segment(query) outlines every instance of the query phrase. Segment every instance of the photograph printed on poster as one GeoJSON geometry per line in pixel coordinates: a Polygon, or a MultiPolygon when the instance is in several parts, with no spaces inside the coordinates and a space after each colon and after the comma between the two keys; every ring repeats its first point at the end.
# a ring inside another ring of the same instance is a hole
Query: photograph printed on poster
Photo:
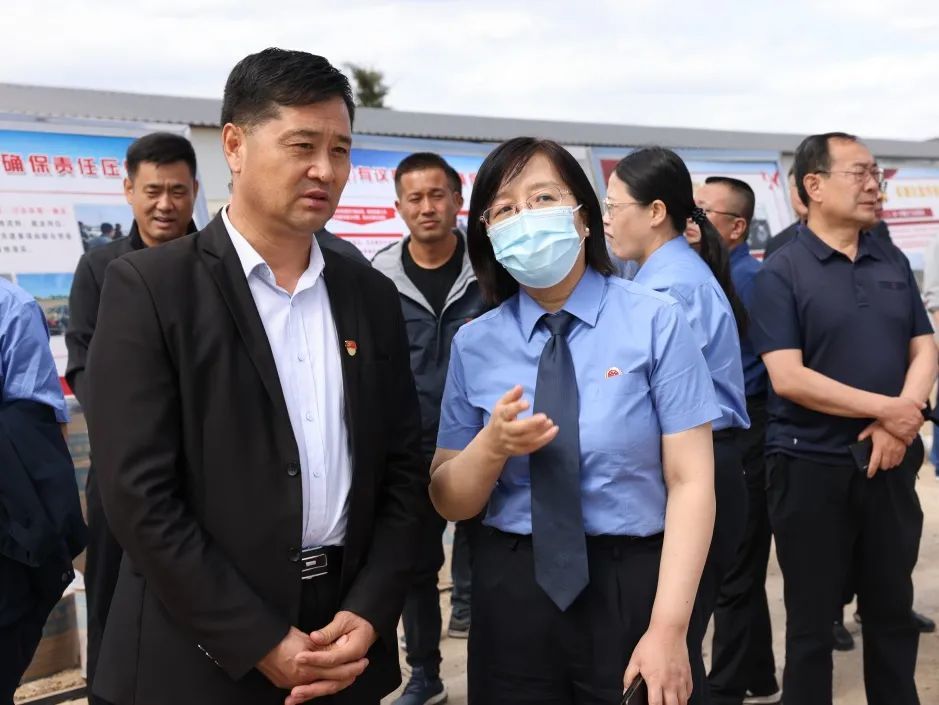
{"type": "Polygon", "coordinates": [[[128,205],[94,204],[74,204],[73,208],[82,240],[83,250],[86,252],[127,236],[133,221],[133,213],[128,205]]]}
{"type": "Polygon", "coordinates": [[[33,296],[42,308],[50,335],[55,336],[64,335],[69,323],[69,296],[73,277],[73,273],[22,273],[17,275],[15,283],[33,296]]]}

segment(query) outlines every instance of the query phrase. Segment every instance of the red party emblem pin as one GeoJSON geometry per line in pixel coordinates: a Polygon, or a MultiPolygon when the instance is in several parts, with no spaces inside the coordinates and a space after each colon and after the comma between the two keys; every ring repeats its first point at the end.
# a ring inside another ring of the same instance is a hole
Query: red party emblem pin
{"type": "Polygon", "coordinates": [[[354,357],[357,352],[357,345],[356,341],[352,340],[345,340],[344,343],[345,349],[348,355],[354,357]]]}
{"type": "Polygon", "coordinates": [[[606,373],[606,377],[609,378],[620,376],[622,374],[621,370],[617,367],[610,367],[606,373]]]}

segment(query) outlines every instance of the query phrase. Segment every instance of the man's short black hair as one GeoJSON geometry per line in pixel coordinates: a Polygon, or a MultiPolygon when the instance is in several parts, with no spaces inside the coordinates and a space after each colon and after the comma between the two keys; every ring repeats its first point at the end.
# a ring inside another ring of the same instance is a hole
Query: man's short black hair
{"type": "Polygon", "coordinates": [[[809,198],[804,185],[804,177],[809,174],[825,172],[829,171],[831,166],[830,140],[835,139],[853,142],[859,141],[856,136],[842,132],[830,132],[807,136],[796,149],[793,164],[796,184],[800,199],[805,206],[809,206],[809,198]]]}
{"type": "Polygon", "coordinates": [[[452,191],[462,195],[462,181],[457,171],[442,157],[436,153],[426,152],[416,152],[404,158],[397,167],[394,178],[396,191],[400,189],[401,177],[408,173],[430,169],[441,169],[446,176],[452,191]]]}
{"type": "Polygon", "coordinates": [[[181,161],[186,163],[193,178],[196,179],[197,167],[196,156],[191,143],[184,137],[180,135],[166,132],[155,132],[139,138],[129,146],[126,155],[126,168],[129,179],[133,180],[141,163],[148,162],[160,165],[165,165],[181,161]]]}
{"type": "Polygon", "coordinates": [[[749,234],[749,228],[755,212],[755,195],[753,189],[748,183],[736,178],[724,176],[711,176],[706,178],[705,184],[721,184],[729,188],[739,204],[735,209],[739,216],[745,219],[747,223],[747,228],[744,235],[744,240],[749,234]]]}
{"type": "Polygon", "coordinates": [[[247,56],[237,63],[228,77],[224,91],[221,118],[222,125],[230,123],[249,129],[277,116],[279,106],[305,106],[337,97],[342,98],[348,109],[351,123],[354,118],[355,105],[351,86],[345,75],[322,57],[301,51],[270,48],[247,56]]]}

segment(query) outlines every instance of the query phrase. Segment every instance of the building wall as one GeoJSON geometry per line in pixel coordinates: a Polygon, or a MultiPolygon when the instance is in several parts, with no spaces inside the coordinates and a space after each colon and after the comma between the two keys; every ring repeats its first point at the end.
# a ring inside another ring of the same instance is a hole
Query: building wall
{"type": "Polygon", "coordinates": [[[196,153],[201,183],[210,217],[229,201],[229,191],[230,173],[222,152],[221,141],[221,129],[214,127],[191,127],[191,139],[196,153]]]}

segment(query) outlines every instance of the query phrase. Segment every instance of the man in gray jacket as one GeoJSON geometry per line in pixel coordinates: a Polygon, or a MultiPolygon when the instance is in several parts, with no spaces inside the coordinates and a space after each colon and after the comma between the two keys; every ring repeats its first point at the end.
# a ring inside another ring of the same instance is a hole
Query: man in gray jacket
{"type": "MultiPolygon", "coordinates": [[[[438,154],[414,153],[400,163],[395,174],[396,208],[410,231],[408,236],[375,254],[372,265],[392,280],[398,289],[410,344],[411,363],[420,401],[422,420],[422,447],[428,467],[435,451],[441,401],[449,362],[451,340],[459,328],[485,310],[468,257],[463,234],[456,227],[456,217],[463,205],[460,175],[438,154]]],[[[408,662],[412,670],[411,678],[397,705],[433,705],[447,701],[447,692],[439,676],[441,617],[437,577],[444,560],[442,537],[446,522],[435,514],[429,519],[412,585],[405,602],[403,617],[408,662]]],[[[465,638],[469,630],[468,576],[468,527],[458,524],[454,541],[452,614],[448,632],[451,637],[465,638]]]]}

